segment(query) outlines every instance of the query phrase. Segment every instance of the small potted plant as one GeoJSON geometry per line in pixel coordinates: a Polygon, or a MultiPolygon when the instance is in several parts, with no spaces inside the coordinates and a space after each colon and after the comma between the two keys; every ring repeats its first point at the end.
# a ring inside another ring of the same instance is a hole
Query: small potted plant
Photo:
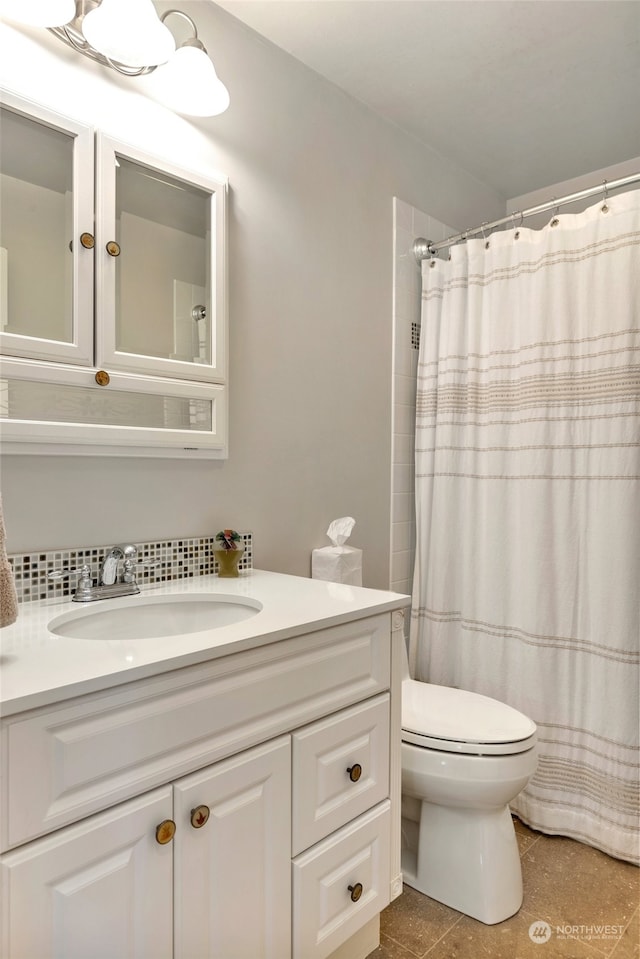
{"type": "Polygon", "coordinates": [[[239,561],[244,551],[240,535],[234,530],[226,529],[217,533],[215,538],[216,542],[214,550],[214,555],[218,563],[218,575],[221,577],[238,577],[239,573],[238,568],[239,561]]]}

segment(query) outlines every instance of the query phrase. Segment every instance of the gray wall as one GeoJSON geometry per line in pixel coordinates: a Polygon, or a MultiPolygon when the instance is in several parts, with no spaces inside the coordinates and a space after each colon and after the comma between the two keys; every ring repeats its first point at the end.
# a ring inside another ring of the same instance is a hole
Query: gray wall
{"type": "Polygon", "coordinates": [[[9,552],[206,534],[228,526],[253,532],[255,566],[308,576],[311,548],[324,545],[329,520],[348,513],[357,519],[352,544],[364,548],[364,585],[386,587],[389,582],[391,479],[393,195],[458,228],[502,215],[505,200],[421,144],[407,137],[213,5],[195,2],[182,5],[198,23],[199,32],[231,94],[231,107],[222,117],[191,121],[171,114],[135,89],[142,82],[122,79],[70,52],[46,33],[0,26],[0,79],[8,88],[192,168],[221,171],[230,177],[230,459],[224,462],[76,457],[4,456],[2,464],[2,491],[9,552]]]}

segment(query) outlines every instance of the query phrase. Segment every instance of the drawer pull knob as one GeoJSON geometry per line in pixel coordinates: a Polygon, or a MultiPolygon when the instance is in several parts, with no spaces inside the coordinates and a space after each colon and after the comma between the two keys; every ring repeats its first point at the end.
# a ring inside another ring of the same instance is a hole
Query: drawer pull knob
{"type": "Polygon", "coordinates": [[[120,255],[121,251],[120,245],[115,241],[110,241],[106,243],[106,250],[109,255],[113,257],[116,257],[120,255]]]}
{"type": "Polygon", "coordinates": [[[174,821],[168,818],[159,824],[156,829],[156,841],[160,844],[168,844],[174,837],[176,829],[176,825],[174,821]]]}
{"type": "Polygon", "coordinates": [[[358,782],[362,774],[362,769],[361,765],[356,763],[352,766],[347,768],[347,772],[351,781],[354,782],[358,782]]]}
{"type": "Polygon", "coordinates": [[[204,805],[199,805],[191,811],[191,824],[194,828],[198,829],[204,826],[208,820],[210,815],[210,810],[208,806],[204,805]]]}
{"type": "Polygon", "coordinates": [[[361,883],[355,883],[357,884],[347,886],[351,895],[350,896],[352,902],[358,902],[361,897],[363,891],[363,887],[361,883]]]}

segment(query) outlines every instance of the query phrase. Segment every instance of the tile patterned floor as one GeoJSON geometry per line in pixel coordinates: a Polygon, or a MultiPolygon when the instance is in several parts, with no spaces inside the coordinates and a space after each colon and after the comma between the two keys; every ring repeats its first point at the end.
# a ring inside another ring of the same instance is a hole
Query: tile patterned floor
{"type": "Polygon", "coordinates": [[[384,911],[381,918],[381,944],[367,959],[640,959],[640,868],[611,858],[597,850],[567,838],[548,836],[532,831],[515,819],[523,871],[524,903],[517,916],[493,926],[486,926],[405,886],[403,894],[384,911]],[[552,930],[548,941],[532,941],[528,931],[534,922],[546,922],[552,930]],[[567,927],[574,927],[573,936],[567,927]]]}

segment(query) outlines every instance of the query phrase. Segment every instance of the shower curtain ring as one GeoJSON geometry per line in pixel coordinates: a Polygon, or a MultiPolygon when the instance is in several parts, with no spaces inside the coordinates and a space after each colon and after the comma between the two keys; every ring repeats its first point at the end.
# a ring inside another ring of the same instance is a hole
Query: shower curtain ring
{"type": "Polygon", "coordinates": [[[603,182],[603,204],[601,207],[601,212],[607,213],[609,209],[607,201],[608,197],[607,181],[606,178],[603,182]]]}
{"type": "MultiPolygon", "coordinates": [[[[556,227],[560,222],[557,215],[559,210],[559,205],[557,205],[554,210],[550,224],[551,227],[556,227]]],[[[552,196],[552,202],[557,198],[553,197],[552,196]]]]}
{"type": "Polygon", "coordinates": [[[485,241],[485,249],[489,249],[490,245],[490,241],[486,238],[485,228],[487,225],[487,221],[486,221],[481,224],[480,231],[481,229],[482,236],[485,241]]]}
{"type": "Polygon", "coordinates": [[[518,240],[520,236],[520,229],[522,226],[524,220],[524,216],[522,212],[519,213],[520,217],[520,222],[516,229],[515,217],[518,215],[516,211],[512,215],[513,226],[514,230],[514,239],[518,240]]]}

